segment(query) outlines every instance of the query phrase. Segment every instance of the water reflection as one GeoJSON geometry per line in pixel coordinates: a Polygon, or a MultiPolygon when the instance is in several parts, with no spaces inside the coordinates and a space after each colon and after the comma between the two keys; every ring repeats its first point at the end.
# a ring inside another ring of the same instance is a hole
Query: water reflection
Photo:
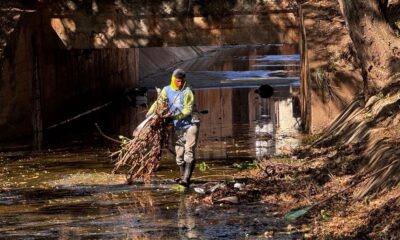
{"type": "Polygon", "coordinates": [[[300,118],[298,92],[298,87],[294,86],[288,86],[284,87],[276,87],[274,96],[270,98],[262,98],[255,92],[256,88],[223,88],[194,90],[196,108],[200,110],[207,110],[208,114],[200,115],[201,122],[197,152],[198,159],[204,160],[211,159],[251,159],[255,158],[259,159],[266,156],[279,155],[285,155],[292,149],[298,146],[299,142],[300,118]]]}
{"type": "Polygon", "coordinates": [[[300,69],[298,49],[297,45],[283,44],[267,44],[269,45],[242,46],[244,45],[228,46],[213,55],[202,58],[195,59],[181,64],[180,67],[194,71],[234,71],[236,72],[262,70],[271,71],[278,70],[295,71],[300,69]]]}
{"type": "MultiPolygon", "coordinates": [[[[149,200],[155,204],[150,206],[153,210],[148,214],[146,208],[130,206],[119,207],[120,217],[126,229],[126,238],[129,239],[241,239],[248,235],[261,235],[265,230],[272,229],[276,229],[282,227],[281,223],[269,217],[265,205],[259,204],[235,206],[202,206],[194,205],[185,194],[179,194],[162,190],[163,196],[158,192],[153,192],[149,195],[145,197],[135,196],[131,198],[131,202],[141,202],[145,205],[148,205],[144,201],[149,200]]],[[[278,234],[278,238],[286,237],[278,234]]],[[[115,231],[121,230],[121,225],[115,231]]]]}
{"type": "Polygon", "coordinates": [[[259,97],[259,95],[254,92],[255,88],[249,88],[237,89],[227,88],[200,90],[195,90],[196,101],[197,107],[201,110],[206,109],[210,113],[201,116],[201,126],[198,151],[200,159],[227,158],[243,158],[252,157],[261,158],[267,155],[278,155],[285,154],[285,149],[290,148],[295,148],[298,144],[298,138],[300,122],[300,118],[298,106],[298,88],[293,86],[275,88],[275,95],[268,99],[259,97]]]}
{"type": "MultiPolygon", "coordinates": [[[[297,45],[277,44],[276,45],[230,46],[225,47],[214,53],[198,58],[181,63],[174,67],[184,68],[187,72],[187,77],[194,89],[198,89],[227,87],[241,87],[258,86],[262,84],[267,84],[275,86],[290,85],[298,83],[300,67],[298,49],[297,45]]],[[[168,84],[170,79],[171,71],[159,71],[156,73],[142,78],[140,84],[144,87],[153,88],[156,86],[161,87],[168,84]]]]}
{"type": "MultiPolygon", "coordinates": [[[[198,155],[200,159],[220,159],[261,158],[267,155],[277,155],[286,154],[298,144],[298,132],[300,121],[298,100],[299,90],[298,85],[300,64],[298,50],[296,45],[279,44],[273,45],[240,46],[242,45],[225,47],[210,55],[182,63],[175,67],[187,70],[187,78],[195,92],[196,105],[199,110],[208,110],[209,114],[201,116],[201,122],[198,155]],[[262,84],[271,85],[275,90],[275,94],[269,99],[262,98],[253,91],[262,84]]],[[[160,87],[169,84],[171,71],[162,71],[147,78],[142,79],[142,85],[151,88],[156,86],[160,87]]],[[[154,99],[150,93],[149,98],[151,103],[154,99]]]]}

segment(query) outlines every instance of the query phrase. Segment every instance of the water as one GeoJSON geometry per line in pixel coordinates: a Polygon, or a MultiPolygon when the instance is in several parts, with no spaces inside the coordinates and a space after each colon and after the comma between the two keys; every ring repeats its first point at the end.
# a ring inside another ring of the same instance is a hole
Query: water
{"type": "MultiPolygon", "coordinates": [[[[179,64],[173,68],[183,68],[187,73],[187,79],[194,90],[196,106],[200,110],[206,110],[210,113],[201,116],[201,121],[199,145],[199,158],[204,159],[236,159],[240,158],[259,159],[266,156],[286,154],[299,144],[300,113],[299,104],[299,81],[300,59],[297,46],[284,44],[272,45],[241,46],[229,46],[208,56],[179,64]],[[266,100],[254,92],[261,84],[267,84],[274,87],[274,95],[266,100]]],[[[171,71],[161,71],[156,74],[142,79],[142,85],[151,89],[169,84],[171,71]]],[[[154,98],[154,91],[150,91],[149,97],[150,103],[154,98]]]]}
{"type": "MultiPolygon", "coordinates": [[[[112,165],[107,152],[116,150],[118,146],[87,147],[79,141],[73,144],[74,150],[63,142],[58,143],[67,150],[49,150],[39,155],[28,155],[22,152],[0,153],[0,239],[11,239],[216,239],[262,239],[265,231],[275,231],[274,239],[292,239],[294,235],[286,234],[286,223],[271,212],[268,203],[257,202],[250,204],[228,205],[208,205],[192,202],[197,193],[177,191],[172,180],[179,174],[172,155],[166,152],[151,184],[147,185],[140,183],[128,186],[123,175],[111,175],[112,165]]],[[[269,45],[256,47],[231,47],[213,56],[185,63],[190,77],[200,76],[193,79],[197,109],[208,110],[208,114],[200,116],[201,123],[199,141],[197,149],[197,163],[205,162],[209,168],[202,173],[197,166],[194,173],[194,187],[210,182],[229,181],[241,181],[233,177],[238,171],[232,164],[283,154],[299,144],[298,79],[298,58],[296,47],[283,45],[269,45]],[[260,84],[265,82],[272,83],[276,91],[272,98],[264,99],[254,92],[260,84]]],[[[143,108],[113,107],[94,117],[107,132],[129,135],[133,129],[144,117],[143,108]]],[[[78,124],[93,130],[93,120],[87,119],[78,124]]],[[[83,136],[94,136],[92,130],[83,136]]],[[[155,76],[157,84],[163,82],[155,76]]],[[[168,76],[168,71],[159,75],[168,76]]]]}
{"type": "Polygon", "coordinates": [[[285,150],[297,147],[299,143],[300,113],[297,107],[298,99],[296,96],[298,89],[292,86],[275,88],[275,96],[267,99],[259,97],[254,88],[228,88],[201,90],[196,90],[195,95],[197,107],[201,110],[208,110],[209,113],[200,117],[201,122],[199,144],[199,157],[208,159],[219,158],[225,159],[252,158],[260,159],[267,156],[280,155],[287,154],[285,150]]]}
{"type": "MultiPolygon", "coordinates": [[[[171,178],[177,175],[176,168],[171,160],[165,162],[150,185],[137,184],[131,186],[124,184],[124,175],[111,175],[111,165],[107,156],[103,153],[107,149],[93,149],[85,152],[50,152],[40,156],[25,158],[10,162],[4,154],[0,165],[3,170],[1,174],[0,211],[0,238],[25,239],[47,239],[51,238],[68,239],[240,239],[246,236],[258,236],[269,230],[277,230],[277,237],[287,238],[282,221],[274,218],[268,210],[268,204],[257,203],[245,205],[219,205],[211,206],[199,204],[193,204],[190,200],[196,193],[184,193],[174,190],[171,178]]],[[[203,173],[196,169],[194,175],[197,179],[195,185],[202,185],[205,181],[218,180],[218,177],[211,177],[218,173],[221,179],[228,178],[238,171],[223,162],[210,161],[211,170],[203,173]]]]}
{"type": "Polygon", "coordinates": [[[299,81],[300,61],[298,50],[296,45],[291,45],[283,44],[281,45],[259,45],[247,46],[243,45],[233,46],[227,46],[216,52],[206,56],[181,63],[165,71],[161,71],[141,79],[141,86],[152,88],[156,86],[161,87],[169,83],[171,74],[174,68],[182,68],[186,70],[188,80],[194,89],[218,88],[223,87],[243,87],[258,86],[262,84],[268,84],[272,86],[282,86],[297,85],[299,81]]]}

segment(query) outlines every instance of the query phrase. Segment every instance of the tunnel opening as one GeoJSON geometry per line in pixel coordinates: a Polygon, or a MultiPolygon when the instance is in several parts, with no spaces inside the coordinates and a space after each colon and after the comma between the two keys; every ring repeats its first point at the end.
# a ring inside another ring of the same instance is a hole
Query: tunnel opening
{"type": "MultiPolygon", "coordinates": [[[[285,3],[261,3],[257,6],[245,2],[222,7],[226,13],[222,16],[204,6],[191,5],[191,11],[187,15],[187,9],[180,5],[168,12],[163,13],[155,11],[151,4],[137,5],[133,3],[124,6],[109,2],[98,3],[101,11],[92,16],[84,4],[72,5],[45,1],[37,4],[18,3],[20,8],[11,12],[6,20],[15,23],[13,30],[4,40],[6,42],[2,57],[2,84],[0,99],[4,106],[0,111],[1,149],[35,148],[60,146],[67,142],[84,143],[78,139],[101,140],[92,122],[98,122],[106,131],[129,135],[134,125],[142,115],[140,108],[131,107],[132,101],[125,93],[139,86],[139,80],[148,77],[150,86],[153,78],[161,77],[151,72],[155,69],[162,70],[172,66],[178,61],[183,61],[200,57],[223,46],[230,51],[247,51],[239,46],[271,43],[269,49],[278,49],[280,43],[297,44],[299,36],[295,13],[296,9],[285,3]],[[153,58],[164,59],[163,64],[154,65],[153,58]],[[135,15],[131,14],[135,7],[140,7],[142,13],[135,15]],[[153,27],[157,29],[161,28],[160,32],[147,31],[153,27]],[[152,48],[157,48],[155,55],[151,57],[152,48]],[[121,11],[122,16],[117,18],[115,14],[121,11]],[[106,115],[114,116],[113,120],[107,119],[106,115]],[[130,123],[121,125],[121,120],[130,123]]],[[[259,61],[258,65],[253,67],[259,70],[265,68],[276,69],[269,78],[283,79],[279,70],[280,66],[262,66],[261,62],[265,60],[272,61],[274,59],[236,59],[231,71],[225,66],[213,65],[213,78],[224,81],[224,86],[247,85],[241,79],[246,78],[261,79],[266,76],[257,75],[255,69],[246,72],[244,62],[259,61]]],[[[287,82],[295,81],[296,76],[286,76],[287,82]]],[[[202,81],[200,77],[193,74],[193,81],[202,81]]],[[[174,5],[173,1],[165,3],[165,7],[174,5]]],[[[211,82],[207,82],[209,87],[213,87],[211,82]]],[[[297,68],[289,65],[285,67],[297,68]]]]}
{"type": "Polygon", "coordinates": [[[165,67],[165,58],[156,58],[168,52],[187,51],[194,48],[198,49],[202,47],[144,48],[139,50],[139,69],[146,69],[148,74],[143,73],[136,88],[132,88],[129,95],[126,89],[121,89],[115,96],[111,96],[110,100],[94,109],[76,115],[52,125],[46,132],[47,141],[54,147],[60,146],[70,143],[81,146],[100,145],[109,143],[99,133],[93,123],[97,123],[105,133],[117,139],[118,135],[129,136],[137,125],[144,119],[147,108],[154,99],[155,87],[161,88],[169,84],[171,72],[178,67],[186,70],[188,80],[195,92],[197,109],[209,111],[200,117],[202,119],[199,149],[205,149],[202,158],[211,159],[218,159],[240,157],[249,159],[270,154],[280,154],[285,143],[276,143],[276,134],[285,135],[287,139],[294,139],[299,130],[300,119],[298,113],[299,83],[299,73],[300,69],[298,47],[292,44],[267,44],[263,45],[237,45],[218,47],[207,47],[208,51],[204,51],[201,56],[197,54],[191,55],[185,60],[175,59],[176,63],[165,67]],[[265,99],[259,91],[273,88],[274,94],[265,99]],[[246,154],[231,154],[237,151],[244,151],[244,149],[252,149],[246,154]],[[150,62],[154,67],[152,72],[147,69],[150,62]],[[286,129],[287,133],[279,133],[279,128],[286,129]],[[262,141],[248,137],[252,136],[265,139],[262,141]],[[213,153],[206,155],[212,145],[213,153]],[[64,136],[61,141],[57,141],[60,135],[64,136]],[[220,150],[216,151],[215,146],[219,146],[220,150]],[[290,119],[285,123],[285,119],[290,119]]]}

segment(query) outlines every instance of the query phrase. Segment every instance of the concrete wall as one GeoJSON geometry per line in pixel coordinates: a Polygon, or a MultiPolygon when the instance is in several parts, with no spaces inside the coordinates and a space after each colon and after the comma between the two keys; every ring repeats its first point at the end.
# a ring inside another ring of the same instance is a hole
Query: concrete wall
{"type": "Polygon", "coordinates": [[[37,19],[31,17],[29,21],[22,20],[17,33],[12,35],[12,39],[9,39],[5,54],[3,61],[0,83],[0,137],[2,139],[15,137],[29,133],[32,133],[32,115],[31,111],[32,107],[32,79],[33,73],[32,40],[32,29],[28,28],[28,26],[37,24],[37,19]]]}
{"type": "Polygon", "coordinates": [[[51,24],[53,28],[65,45],[69,48],[118,48],[141,47],[160,47],[183,46],[208,45],[220,45],[276,43],[295,43],[298,38],[297,31],[296,16],[292,13],[279,13],[268,15],[233,15],[221,20],[216,20],[203,17],[196,17],[182,20],[178,18],[161,18],[133,20],[128,17],[123,17],[112,15],[103,17],[75,16],[68,18],[51,18],[51,24]]]}
{"type": "Polygon", "coordinates": [[[45,17],[67,48],[111,48],[187,46],[236,44],[289,43],[296,43],[298,38],[297,29],[298,23],[293,9],[287,1],[258,1],[246,0],[224,1],[220,0],[212,1],[183,1],[172,0],[168,1],[132,1],[128,4],[121,1],[107,2],[98,2],[97,10],[83,4],[67,5],[51,2],[45,4],[46,13],[45,17]]]}
{"type": "Polygon", "coordinates": [[[120,97],[125,89],[135,87],[138,80],[138,49],[115,49],[69,50],[65,48],[49,25],[43,24],[37,14],[23,14],[21,20],[21,24],[17,32],[7,48],[0,80],[0,140],[6,140],[22,138],[30,138],[34,130],[33,116],[35,105],[34,88],[35,84],[34,79],[38,79],[40,94],[39,99],[41,122],[44,130],[52,125],[120,97]]]}
{"type": "Polygon", "coordinates": [[[219,48],[215,46],[193,46],[191,47],[172,47],[164,48],[160,47],[142,48],[139,49],[139,60],[140,78],[150,75],[159,71],[164,70],[172,66],[177,63],[196,58],[201,56],[205,53],[219,48]]]}
{"type": "Polygon", "coordinates": [[[310,3],[303,5],[304,27],[305,41],[303,41],[305,48],[302,53],[302,81],[301,85],[302,89],[301,93],[302,97],[302,119],[305,130],[311,133],[319,133],[329,126],[345,107],[351,102],[353,98],[360,94],[363,87],[360,69],[356,64],[357,63],[350,37],[346,28],[345,23],[336,3],[310,3]]]}

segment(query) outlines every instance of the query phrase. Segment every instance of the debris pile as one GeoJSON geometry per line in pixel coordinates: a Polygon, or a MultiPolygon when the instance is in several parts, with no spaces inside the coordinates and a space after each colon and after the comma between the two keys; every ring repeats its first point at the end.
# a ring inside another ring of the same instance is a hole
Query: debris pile
{"type": "Polygon", "coordinates": [[[157,101],[157,104],[154,113],[142,122],[135,130],[133,134],[133,139],[121,137],[121,149],[111,155],[113,157],[118,156],[115,165],[114,172],[121,169],[127,174],[128,183],[131,183],[133,179],[143,179],[144,182],[149,183],[150,181],[150,177],[154,170],[158,167],[160,160],[162,147],[164,142],[167,138],[167,125],[164,120],[169,112],[168,104],[164,101],[157,101]]]}
{"type": "Polygon", "coordinates": [[[231,204],[248,203],[255,202],[260,200],[260,190],[253,184],[245,184],[236,182],[237,183],[223,183],[211,184],[207,183],[202,186],[194,188],[194,191],[200,195],[197,201],[203,203],[211,205],[224,203],[231,204]]]}

